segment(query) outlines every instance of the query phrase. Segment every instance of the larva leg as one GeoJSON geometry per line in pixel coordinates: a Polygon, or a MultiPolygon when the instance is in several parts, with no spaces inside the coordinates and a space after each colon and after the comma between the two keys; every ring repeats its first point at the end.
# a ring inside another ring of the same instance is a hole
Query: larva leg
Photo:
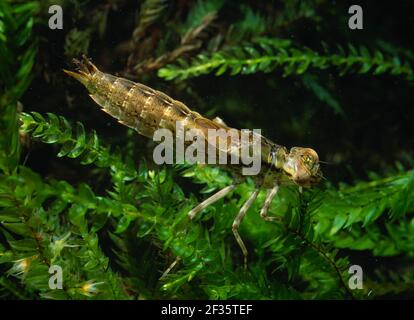
{"type": "Polygon", "coordinates": [[[163,280],[176,265],[181,259],[180,255],[179,257],[178,255],[172,264],[167,268],[159,279],[159,280],[163,280]]]}
{"type": "Polygon", "coordinates": [[[207,199],[191,210],[188,214],[189,218],[192,219],[194,218],[196,214],[203,210],[205,208],[219,200],[224,197],[236,187],[236,186],[237,185],[233,184],[222,189],[207,199]]]}
{"type": "Polygon", "coordinates": [[[260,217],[267,221],[272,221],[281,220],[277,217],[269,217],[267,214],[271,203],[273,199],[276,195],[278,191],[279,187],[278,184],[268,191],[268,192],[263,206],[260,212],[260,217]]]}
{"type": "Polygon", "coordinates": [[[256,199],[260,189],[256,189],[256,190],[252,192],[248,199],[244,204],[237,215],[232,225],[232,227],[233,233],[243,253],[244,257],[244,266],[246,269],[247,265],[247,258],[248,252],[246,248],[244,243],[241,238],[238,231],[240,224],[242,221],[248,210],[256,199]]]}

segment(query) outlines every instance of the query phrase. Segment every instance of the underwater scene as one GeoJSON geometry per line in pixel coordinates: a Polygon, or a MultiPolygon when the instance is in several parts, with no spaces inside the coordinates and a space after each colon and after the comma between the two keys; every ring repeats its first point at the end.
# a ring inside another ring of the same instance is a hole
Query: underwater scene
{"type": "MultiPolygon", "coordinates": [[[[414,299],[414,2],[299,0],[239,1],[215,0],[0,0],[0,300],[377,300],[414,299]]],[[[191,310],[167,308],[160,313],[189,315],[191,310]]],[[[243,315],[241,307],[228,312],[243,315]]]]}

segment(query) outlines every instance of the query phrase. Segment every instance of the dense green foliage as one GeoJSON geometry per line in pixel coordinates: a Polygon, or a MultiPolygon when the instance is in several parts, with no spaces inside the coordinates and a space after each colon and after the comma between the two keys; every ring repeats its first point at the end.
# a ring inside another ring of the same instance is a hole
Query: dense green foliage
{"type": "Polygon", "coordinates": [[[199,54],[189,66],[185,60],[179,60],[177,66],[172,65],[159,70],[159,76],[171,80],[175,78],[184,79],[191,77],[212,73],[216,70],[215,75],[220,75],[229,70],[231,75],[244,74],[249,74],[259,72],[272,72],[274,69],[282,67],[284,71],[284,76],[295,74],[299,75],[305,73],[309,67],[321,69],[326,69],[332,66],[339,67],[341,75],[353,68],[358,68],[357,72],[362,73],[366,73],[372,70],[374,74],[380,74],[388,72],[394,75],[405,75],[408,80],[413,80],[413,71],[408,63],[402,65],[398,57],[391,59],[384,58],[383,54],[377,50],[372,56],[364,46],[358,49],[351,45],[349,47],[350,54],[346,54],[344,49],[339,47],[341,54],[335,54],[321,55],[307,48],[302,50],[291,48],[291,41],[265,38],[257,38],[253,44],[246,44],[241,47],[233,47],[226,51],[215,52],[210,56],[199,54]],[[256,42],[258,49],[254,47],[256,42]]]}
{"type": "Polygon", "coordinates": [[[364,299],[397,297],[412,298],[414,294],[414,181],[412,132],[412,105],[414,49],[404,31],[414,27],[408,18],[395,27],[392,22],[414,10],[408,2],[393,11],[371,0],[364,7],[364,30],[352,31],[348,28],[348,5],[321,0],[260,1],[254,5],[247,1],[202,0],[190,1],[143,0],[73,1],[7,0],[0,3],[0,299],[195,299],[364,299]],[[152,161],[152,144],[98,110],[81,86],[65,76],[60,69],[69,68],[71,58],[87,53],[103,71],[120,74],[166,92],[207,116],[221,116],[231,127],[262,128],[264,134],[279,144],[312,146],[328,164],[322,166],[326,179],[317,187],[300,192],[293,186],[282,188],[270,207],[270,215],[281,217],[278,223],[265,222],[258,214],[266,193],[262,190],[241,226],[240,232],[249,250],[248,268],[243,269],[243,257],[231,231],[232,221],[253,188],[252,182],[246,182],[224,199],[209,207],[193,222],[188,219],[187,212],[210,193],[231,183],[231,178],[219,168],[181,165],[158,167],[152,161]],[[49,30],[48,6],[57,2],[63,6],[64,30],[49,30]],[[352,290],[348,287],[349,266],[357,264],[364,270],[364,288],[352,290]],[[54,264],[63,269],[63,290],[49,288],[49,268],[54,264]]]}

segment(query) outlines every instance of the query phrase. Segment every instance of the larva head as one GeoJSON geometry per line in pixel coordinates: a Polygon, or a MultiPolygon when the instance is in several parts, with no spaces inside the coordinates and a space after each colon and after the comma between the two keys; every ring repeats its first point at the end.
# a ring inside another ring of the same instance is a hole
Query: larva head
{"type": "Polygon", "coordinates": [[[311,149],[311,148],[293,147],[287,155],[284,162],[283,166],[283,170],[289,177],[292,181],[301,186],[308,187],[313,185],[317,183],[321,180],[322,175],[319,164],[319,159],[318,155],[315,150],[311,149]]]}

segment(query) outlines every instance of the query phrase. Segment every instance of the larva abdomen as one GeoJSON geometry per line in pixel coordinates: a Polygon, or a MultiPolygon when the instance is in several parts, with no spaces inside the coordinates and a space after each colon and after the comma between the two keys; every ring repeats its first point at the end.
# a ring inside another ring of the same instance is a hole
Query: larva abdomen
{"type": "Polygon", "coordinates": [[[186,121],[188,127],[192,127],[192,123],[197,113],[193,112],[180,102],[173,99],[163,93],[150,88],[142,84],[101,72],[88,60],[84,59],[83,63],[77,62],[79,68],[78,72],[64,71],[85,85],[89,92],[92,99],[106,112],[123,124],[134,129],[139,133],[147,137],[152,138],[154,131],[160,128],[166,128],[174,131],[176,121],[186,121]]]}

